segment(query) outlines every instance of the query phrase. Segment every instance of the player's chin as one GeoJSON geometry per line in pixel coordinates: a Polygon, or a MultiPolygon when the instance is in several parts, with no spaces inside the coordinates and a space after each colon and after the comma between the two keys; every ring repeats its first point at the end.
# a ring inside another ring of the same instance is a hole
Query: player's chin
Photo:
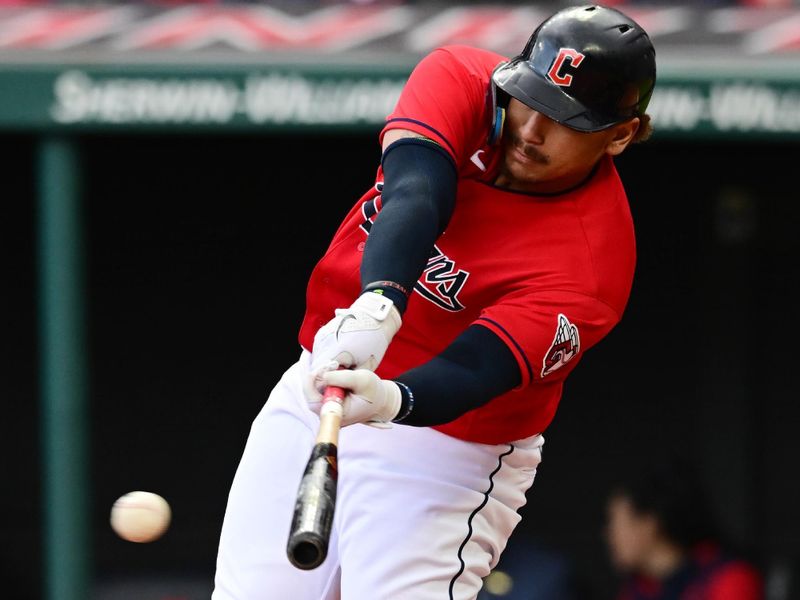
{"type": "Polygon", "coordinates": [[[512,162],[507,162],[507,169],[515,181],[520,185],[532,185],[536,184],[542,180],[545,174],[545,170],[542,165],[535,163],[528,162],[524,163],[512,162]]]}
{"type": "Polygon", "coordinates": [[[510,148],[506,155],[506,168],[519,182],[534,183],[540,180],[546,174],[547,166],[541,162],[533,158],[526,156],[514,148],[510,148]]]}

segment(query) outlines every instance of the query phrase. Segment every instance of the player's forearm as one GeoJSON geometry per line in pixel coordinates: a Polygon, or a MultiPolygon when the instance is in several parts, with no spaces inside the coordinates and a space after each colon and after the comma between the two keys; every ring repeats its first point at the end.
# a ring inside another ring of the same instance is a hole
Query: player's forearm
{"type": "Polygon", "coordinates": [[[457,174],[452,160],[448,154],[433,142],[407,138],[389,145],[383,156],[384,187],[382,193],[382,208],[373,225],[365,246],[360,272],[362,288],[366,290],[381,287],[381,292],[393,300],[401,314],[405,309],[407,297],[425,267],[433,245],[448,223],[454,206],[457,174]],[[380,286],[383,281],[394,282],[396,286],[380,286]]]}
{"type": "Polygon", "coordinates": [[[397,420],[404,424],[418,426],[429,426],[447,423],[484,404],[519,385],[521,380],[517,361],[504,342],[488,329],[480,326],[471,326],[438,356],[420,366],[397,377],[403,397],[397,420]],[[413,397],[413,407],[406,417],[401,418],[409,409],[413,397]]]}

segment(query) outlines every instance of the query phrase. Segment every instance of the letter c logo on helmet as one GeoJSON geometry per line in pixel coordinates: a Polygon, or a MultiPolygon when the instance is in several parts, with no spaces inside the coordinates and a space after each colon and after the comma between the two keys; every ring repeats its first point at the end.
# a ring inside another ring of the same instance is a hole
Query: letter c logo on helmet
{"type": "Polygon", "coordinates": [[[653,92],[656,79],[655,50],[645,30],[628,16],[617,9],[592,4],[564,8],[543,21],[534,31],[520,54],[497,67],[492,74],[492,96],[496,107],[506,107],[511,97],[555,121],[578,131],[588,132],[604,130],[624,121],[644,115],[653,92]]]}
{"type": "Polygon", "coordinates": [[[572,48],[561,48],[557,56],[547,74],[548,78],[557,85],[564,87],[569,87],[574,77],[570,74],[560,74],[566,60],[569,59],[570,67],[577,68],[583,60],[585,55],[572,48]]]}

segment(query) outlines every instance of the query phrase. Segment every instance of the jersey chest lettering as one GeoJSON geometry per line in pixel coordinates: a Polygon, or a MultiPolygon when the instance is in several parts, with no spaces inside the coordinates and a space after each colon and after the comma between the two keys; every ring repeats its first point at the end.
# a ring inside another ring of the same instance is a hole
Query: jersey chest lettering
{"type": "MultiPolygon", "coordinates": [[[[446,256],[438,246],[434,245],[423,273],[415,284],[413,291],[438,307],[447,311],[456,312],[463,310],[465,306],[461,301],[460,296],[470,273],[457,267],[455,261],[446,256]]],[[[359,227],[368,235],[379,211],[380,201],[380,195],[362,203],[361,211],[363,219],[359,227]]],[[[375,186],[377,191],[381,191],[383,185],[379,183],[375,186]]]]}
{"type": "Polygon", "coordinates": [[[379,211],[379,208],[381,196],[379,195],[383,188],[383,182],[379,182],[375,184],[374,189],[378,194],[371,199],[364,201],[361,207],[361,211],[363,220],[359,227],[360,227],[368,236],[376,216],[379,211]]]}
{"type": "Polygon", "coordinates": [[[459,296],[469,276],[468,272],[456,267],[455,262],[447,257],[435,244],[422,275],[415,285],[414,291],[437,306],[451,312],[456,312],[466,308],[460,301],[459,296]]]}

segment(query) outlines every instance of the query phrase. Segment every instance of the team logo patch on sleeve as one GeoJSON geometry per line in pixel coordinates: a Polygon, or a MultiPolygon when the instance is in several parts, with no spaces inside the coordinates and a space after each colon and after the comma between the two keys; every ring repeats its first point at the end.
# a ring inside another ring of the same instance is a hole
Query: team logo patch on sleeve
{"type": "Polygon", "coordinates": [[[543,360],[543,366],[541,374],[542,378],[565,365],[577,355],[580,349],[580,341],[578,329],[563,314],[559,314],[556,333],[553,341],[543,360]]]}

